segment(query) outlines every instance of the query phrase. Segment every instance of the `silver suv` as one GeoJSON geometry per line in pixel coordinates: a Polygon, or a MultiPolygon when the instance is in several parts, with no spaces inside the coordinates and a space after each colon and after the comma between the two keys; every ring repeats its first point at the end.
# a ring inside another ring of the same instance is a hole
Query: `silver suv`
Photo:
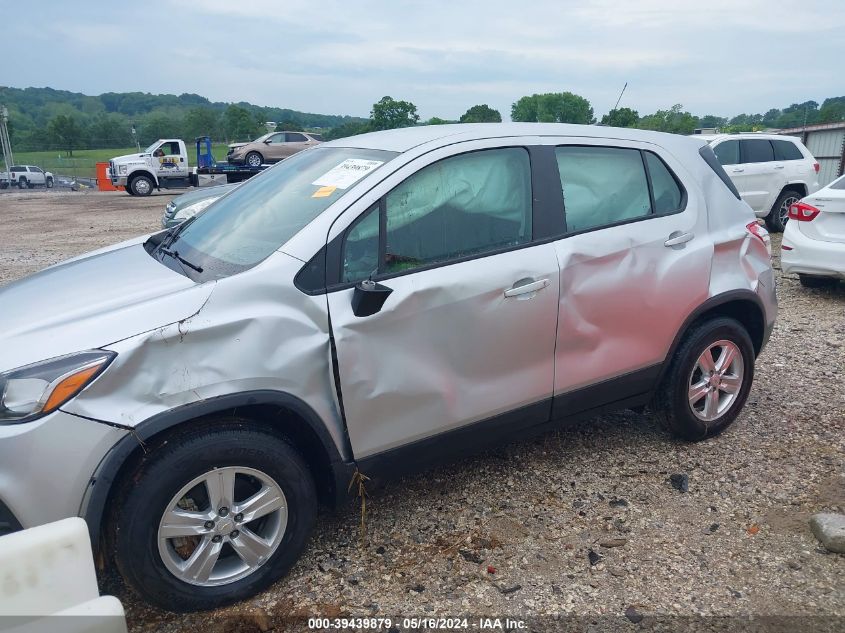
{"type": "Polygon", "coordinates": [[[602,411],[650,406],[671,431],[688,440],[700,440],[724,430],[740,413],[752,383],[755,362],[775,322],[776,303],[768,237],[703,140],[645,131],[551,124],[476,124],[409,128],[346,138],[301,152],[262,173],[178,227],[75,258],[0,289],[0,518],[11,530],[78,514],[87,519],[93,539],[133,588],[154,604],[173,610],[204,609],[245,598],[281,577],[300,556],[316,518],[318,503],[339,504],[356,474],[382,476],[468,453],[505,437],[533,433],[602,411]]]}

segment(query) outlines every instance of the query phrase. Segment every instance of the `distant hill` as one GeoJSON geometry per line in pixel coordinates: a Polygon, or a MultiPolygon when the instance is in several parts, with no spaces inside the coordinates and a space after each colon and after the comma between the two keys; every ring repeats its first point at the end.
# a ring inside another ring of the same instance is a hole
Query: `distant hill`
{"type": "Polygon", "coordinates": [[[201,135],[210,135],[218,141],[248,140],[265,131],[263,122],[275,120],[284,129],[308,129],[337,127],[349,123],[363,122],[368,119],[348,116],[307,113],[284,108],[259,106],[245,102],[234,103],[212,102],[200,95],[186,93],[179,95],[135,92],[125,93],[110,92],[95,96],[49,88],[16,88],[0,86],[0,103],[8,107],[10,114],[10,132],[14,148],[23,151],[33,150],[128,147],[134,144],[131,130],[134,123],[140,145],[146,145],[158,138],[168,136],[191,138],[201,135]]]}

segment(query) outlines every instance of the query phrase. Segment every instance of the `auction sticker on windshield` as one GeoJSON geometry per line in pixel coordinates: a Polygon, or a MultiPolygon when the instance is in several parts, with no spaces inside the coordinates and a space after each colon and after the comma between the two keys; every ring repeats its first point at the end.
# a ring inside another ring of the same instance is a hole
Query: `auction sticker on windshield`
{"type": "Polygon", "coordinates": [[[314,186],[329,187],[333,187],[341,189],[347,188],[355,183],[377,167],[383,164],[383,161],[350,158],[345,160],[341,163],[324,174],[312,183],[314,186]]]}

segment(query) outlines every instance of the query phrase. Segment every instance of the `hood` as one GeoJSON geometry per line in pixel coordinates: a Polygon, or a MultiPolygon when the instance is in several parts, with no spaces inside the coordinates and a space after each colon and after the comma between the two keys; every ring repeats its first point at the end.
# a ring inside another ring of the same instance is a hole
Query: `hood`
{"type": "Polygon", "coordinates": [[[148,254],[141,243],[133,243],[67,261],[1,288],[0,289],[0,371],[6,370],[69,353],[108,345],[117,341],[182,320],[198,312],[210,295],[215,283],[198,284],[161,264],[148,254]]]}
{"type": "Polygon", "coordinates": [[[242,142],[240,143],[234,143],[227,145],[231,149],[237,149],[245,146],[251,144],[251,143],[242,142]]]}
{"type": "Polygon", "coordinates": [[[112,158],[111,161],[116,164],[122,164],[143,163],[146,157],[150,156],[150,154],[138,153],[134,153],[136,154],[131,154],[119,156],[112,158]]]}

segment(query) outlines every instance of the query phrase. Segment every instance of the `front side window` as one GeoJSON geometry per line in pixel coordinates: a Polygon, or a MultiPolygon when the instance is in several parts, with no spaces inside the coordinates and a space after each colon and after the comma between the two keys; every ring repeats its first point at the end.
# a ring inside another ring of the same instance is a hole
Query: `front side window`
{"type": "Polygon", "coordinates": [[[445,159],[418,171],[385,196],[381,204],[364,214],[347,234],[344,250],[343,279],[347,282],[365,279],[375,272],[388,275],[518,246],[532,240],[532,204],[530,159],[524,148],[505,148],[473,152],[445,159]],[[378,238],[380,225],[387,229],[382,244],[378,238]]]}
{"type": "Polygon", "coordinates": [[[724,166],[729,165],[740,164],[739,145],[739,140],[729,140],[718,144],[713,149],[713,150],[720,164],[724,166]]]}
{"type": "Polygon", "coordinates": [[[284,143],[284,133],[277,133],[271,135],[267,138],[266,138],[264,142],[272,144],[284,143]]]}
{"type": "Polygon", "coordinates": [[[742,163],[752,163],[769,162],[774,161],[774,153],[771,142],[767,139],[749,139],[741,141],[742,163]]]}
{"type": "Polygon", "coordinates": [[[348,189],[396,156],[395,152],[377,150],[332,147],[318,148],[301,152],[254,177],[219,200],[184,226],[170,248],[202,270],[199,279],[213,279],[235,274],[258,264],[279,248],[333,203],[348,189]]]}
{"type": "Polygon", "coordinates": [[[43,173],[41,169],[33,166],[34,167],[29,167],[29,171],[35,173],[43,173]]]}
{"type": "Polygon", "coordinates": [[[646,216],[652,213],[647,179],[641,153],[636,149],[589,146],[561,146],[555,150],[564,197],[564,205],[568,232],[575,232],[613,224],[646,216]]]}
{"type": "Polygon", "coordinates": [[[802,160],[804,157],[799,148],[792,142],[784,140],[771,140],[774,150],[775,160],[802,160]]]}

